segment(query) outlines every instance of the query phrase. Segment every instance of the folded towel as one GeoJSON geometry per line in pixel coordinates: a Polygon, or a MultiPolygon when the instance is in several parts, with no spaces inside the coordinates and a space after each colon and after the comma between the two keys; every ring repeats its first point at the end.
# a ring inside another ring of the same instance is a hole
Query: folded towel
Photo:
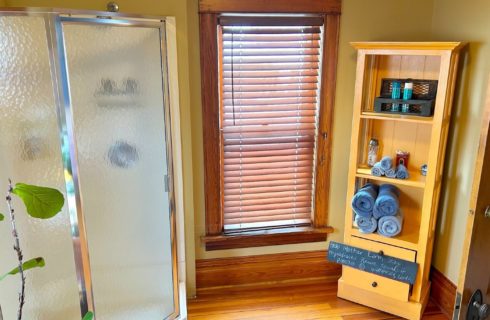
{"type": "Polygon", "coordinates": [[[385,216],[379,219],[378,224],[378,233],[381,235],[388,237],[393,237],[397,235],[401,232],[403,225],[403,214],[399,213],[393,216],[385,216]]]}
{"type": "Polygon", "coordinates": [[[360,188],[354,196],[352,200],[352,208],[356,214],[365,217],[371,217],[376,199],[378,195],[379,186],[369,183],[360,188]]]}
{"type": "Polygon", "coordinates": [[[373,217],[365,217],[358,215],[356,215],[355,220],[360,232],[365,234],[369,234],[375,232],[378,226],[378,221],[373,217]]]}
{"type": "Polygon", "coordinates": [[[377,162],[371,169],[371,174],[374,176],[382,177],[385,173],[381,166],[380,162],[377,162]]]}
{"type": "Polygon", "coordinates": [[[395,168],[391,168],[385,171],[385,176],[389,178],[396,178],[396,176],[397,172],[395,168]]]}
{"type": "Polygon", "coordinates": [[[398,200],[399,193],[398,189],[394,186],[389,184],[384,184],[379,187],[379,191],[378,196],[375,202],[373,210],[373,216],[378,219],[384,216],[392,216],[396,215],[399,210],[399,198],[398,200]]]}
{"type": "Polygon", "coordinates": [[[380,164],[382,169],[386,171],[393,167],[393,161],[392,157],[386,156],[385,156],[381,159],[380,164]]]}
{"type": "Polygon", "coordinates": [[[399,179],[407,179],[409,178],[409,174],[407,169],[403,164],[399,164],[397,168],[396,174],[396,178],[399,179]]]}

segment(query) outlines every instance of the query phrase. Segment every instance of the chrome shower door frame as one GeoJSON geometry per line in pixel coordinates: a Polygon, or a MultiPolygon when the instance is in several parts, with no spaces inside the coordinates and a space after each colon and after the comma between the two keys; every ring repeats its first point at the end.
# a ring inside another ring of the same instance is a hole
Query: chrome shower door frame
{"type": "Polygon", "coordinates": [[[87,239],[79,178],[78,155],[75,141],[73,115],[63,34],[63,23],[100,24],[114,26],[159,28],[160,37],[162,87],[165,121],[165,131],[169,201],[170,231],[172,258],[172,268],[174,312],[165,319],[177,319],[181,312],[180,307],[179,282],[177,255],[177,239],[174,171],[172,147],[171,113],[170,102],[170,79],[167,54],[168,42],[165,17],[154,17],[138,15],[125,15],[120,13],[55,9],[33,8],[15,9],[0,9],[0,16],[34,16],[43,17],[45,22],[53,85],[54,97],[56,102],[60,141],[65,180],[68,211],[70,216],[71,230],[80,301],[81,312],[82,316],[89,311],[94,312],[96,318],[95,304],[92,285],[89,251],[87,239]]]}

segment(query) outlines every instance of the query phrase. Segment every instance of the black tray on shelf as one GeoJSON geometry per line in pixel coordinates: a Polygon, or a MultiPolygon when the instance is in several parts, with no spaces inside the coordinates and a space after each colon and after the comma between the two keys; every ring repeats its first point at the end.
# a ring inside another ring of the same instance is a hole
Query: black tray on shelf
{"type": "Polygon", "coordinates": [[[438,82],[437,80],[410,79],[382,78],[380,97],[375,98],[374,105],[374,111],[380,113],[402,114],[429,117],[433,115],[438,82]],[[392,90],[394,82],[399,82],[401,85],[401,93],[403,93],[405,83],[409,82],[413,83],[413,88],[412,99],[408,100],[398,99],[392,99],[392,90]],[[391,111],[392,103],[396,103],[400,105],[400,110],[402,104],[409,104],[409,112],[401,112],[391,111]]]}
{"type": "Polygon", "coordinates": [[[379,97],[375,99],[374,111],[380,113],[400,114],[407,115],[414,115],[418,116],[429,117],[433,115],[434,107],[435,103],[435,99],[427,100],[421,100],[415,99],[407,100],[399,99],[383,98],[379,97]],[[409,112],[400,112],[391,111],[392,103],[396,103],[400,105],[400,110],[402,104],[409,104],[409,112]]]}

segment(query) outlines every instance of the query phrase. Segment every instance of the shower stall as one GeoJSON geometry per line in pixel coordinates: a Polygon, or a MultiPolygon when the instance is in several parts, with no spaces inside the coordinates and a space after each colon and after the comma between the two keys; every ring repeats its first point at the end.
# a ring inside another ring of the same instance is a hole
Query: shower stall
{"type": "MultiPolygon", "coordinates": [[[[93,311],[98,320],[175,319],[182,315],[181,305],[183,271],[176,241],[184,237],[178,232],[177,221],[182,213],[180,184],[175,182],[180,180],[180,147],[175,38],[175,24],[172,18],[129,16],[106,12],[94,12],[26,9],[0,12],[0,193],[10,177],[17,182],[55,187],[65,194],[66,202],[62,212],[52,220],[38,221],[18,212],[18,225],[25,258],[45,257],[46,268],[31,270],[27,275],[27,300],[24,311],[26,320],[65,320],[78,319],[88,311],[93,311]]],[[[0,302],[6,320],[15,318],[19,278],[11,277],[0,284],[0,302]]],[[[0,230],[0,270],[16,265],[7,223],[1,223],[0,230]]]]}

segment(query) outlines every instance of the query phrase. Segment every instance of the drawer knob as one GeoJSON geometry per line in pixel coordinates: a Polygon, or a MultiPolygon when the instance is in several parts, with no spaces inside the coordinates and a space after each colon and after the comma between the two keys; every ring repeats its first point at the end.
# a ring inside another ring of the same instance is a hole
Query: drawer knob
{"type": "Polygon", "coordinates": [[[373,281],[375,282],[372,282],[372,287],[375,288],[378,286],[377,282],[373,281]]]}
{"type": "Polygon", "coordinates": [[[384,256],[384,251],[382,250],[380,250],[379,253],[380,256],[384,256]]]}

